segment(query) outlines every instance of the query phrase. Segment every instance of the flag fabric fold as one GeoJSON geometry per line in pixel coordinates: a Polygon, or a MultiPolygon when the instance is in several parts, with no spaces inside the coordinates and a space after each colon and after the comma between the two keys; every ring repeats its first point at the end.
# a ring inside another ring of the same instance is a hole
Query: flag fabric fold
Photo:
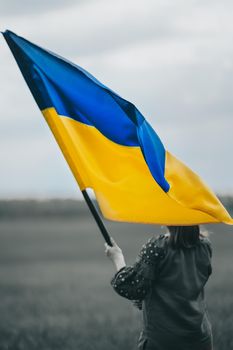
{"type": "Polygon", "coordinates": [[[122,98],[82,68],[49,51],[42,48],[17,35],[10,31],[5,31],[3,35],[14,56],[27,84],[65,157],[81,190],[91,187],[94,191],[102,213],[105,218],[116,221],[162,224],[167,225],[192,225],[204,223],[214,223],[223,222],[227,224],[233,224],[233,220],[222,204],[211,189],[192,170],[166,150],[162,142],[156,132],[136,107],[130,102],[122,98]]]}

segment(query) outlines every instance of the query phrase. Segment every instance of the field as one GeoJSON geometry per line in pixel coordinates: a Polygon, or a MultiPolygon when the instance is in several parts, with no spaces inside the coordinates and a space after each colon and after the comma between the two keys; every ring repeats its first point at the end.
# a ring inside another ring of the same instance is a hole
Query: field
{"type": "MultiPolygon", "coordinates": [[[[17,214],[1,215],[0,228],[0,350],[112,350],[121,349],[136,350],[137,338],[140,330],[141,314],[129,301],[118,296],[109,285],[114,272],[113,267],[104,254],[103,240],[93,219],[84,208],[81,215],[56,215],[43,213],[26,215],[17,214]]],[[[208,229],[212,232],[211,237],[214,252],[213,261],[213,274],[206,289],[207,302],[214,335],[215,350],[228,350],[233,349],[233,234],[233,227],[225,225],[208,225],[208,229]]],[[[105,221],[109,231],[122,248],[128,264],[133,262],[142,244],[155,233],[161,233],[161,226],[116,223],[105,221]]]]}

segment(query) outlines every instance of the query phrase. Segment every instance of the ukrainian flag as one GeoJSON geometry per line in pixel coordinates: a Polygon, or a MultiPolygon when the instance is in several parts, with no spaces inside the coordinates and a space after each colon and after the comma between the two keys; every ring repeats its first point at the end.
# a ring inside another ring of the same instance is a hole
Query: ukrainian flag
{"type": "Polygon", "coordinates": [[[223,222],[227,224],[233,224],[233,220],[209,187],[189,168],[165,149],[159,137],[137,108],[104,85],[82,68],[52,53],[41,48],[7,30],[3,34],[32,93],[59,145],[81,189],[92,188],[104,217],[111,220],[118,221],[172,225],[191,225],[203,223],[214,223],[223,222]]]}

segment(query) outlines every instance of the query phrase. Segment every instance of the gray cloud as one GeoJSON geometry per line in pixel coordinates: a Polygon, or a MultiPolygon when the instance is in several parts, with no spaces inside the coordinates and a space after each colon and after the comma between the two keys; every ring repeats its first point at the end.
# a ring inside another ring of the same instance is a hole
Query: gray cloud
{"type": "MultiPolygon", "coordinates": [[[[8,17],[12,16],[16,17],[28,15],[37,15],[41,13],[45,13],[51,11],[51,10],[55,11],[60,8],[62,7],[66,7],[70,5],[84,2],[85,0],[52,0],[47,1],[43,0],[39,1],[25,0],[18,1],[16,0],[12,0],[4,1],[6,0],[1,0],[0,3],[0,10],[1,16],[5,16],[8,17]]],[[[86,0],[87,1],[92,1],[90,0],[86,0]]]]}

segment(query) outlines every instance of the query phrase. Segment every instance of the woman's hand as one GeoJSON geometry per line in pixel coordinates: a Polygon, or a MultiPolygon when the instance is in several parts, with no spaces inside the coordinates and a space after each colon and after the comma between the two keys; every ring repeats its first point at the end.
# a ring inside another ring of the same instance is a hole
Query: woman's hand
{"type": "Polygon", "coordinates": [[[111,242],[113,246],[112,247],[105,243],[105,253],[107,256],[113,263],[117,271],[126,266],[124,257],[121,249],[116,243],[111,236],[111,242]]]}

